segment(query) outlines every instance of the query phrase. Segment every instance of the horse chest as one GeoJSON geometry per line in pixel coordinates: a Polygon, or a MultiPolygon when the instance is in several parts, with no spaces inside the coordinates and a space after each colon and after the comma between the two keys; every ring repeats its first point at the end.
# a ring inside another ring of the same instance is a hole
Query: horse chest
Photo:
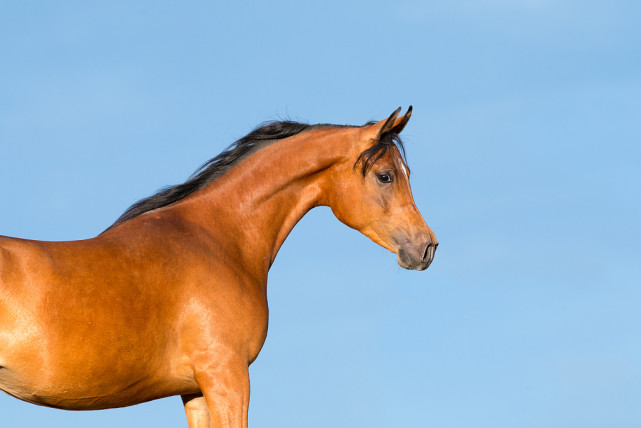
{"type": "Polygon", "coordinates": [[[180,340],[185,355],[190,356],[205,354],[214,359],[230,354],[242,355],[249,361],[254,361],[263,345],[267,334],[268,318],[268,308],[266,294],[263,286],[245,280],[241,283],[230,281],[221,282],[210,284],[208,292],[202,292],[189,298],[185,299],[180,330],[180,340]]]}

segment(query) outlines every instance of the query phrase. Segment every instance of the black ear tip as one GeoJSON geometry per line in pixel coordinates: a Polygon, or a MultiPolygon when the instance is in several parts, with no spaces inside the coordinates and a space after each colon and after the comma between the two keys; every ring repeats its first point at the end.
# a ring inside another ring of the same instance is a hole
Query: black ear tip
{"type": "Polygon", "coordinates": [[[405,116],[408,120],[411,115],[413,110],[413,107],[410,105],[408,108],[408,109],[405,115],[405,116]]]}

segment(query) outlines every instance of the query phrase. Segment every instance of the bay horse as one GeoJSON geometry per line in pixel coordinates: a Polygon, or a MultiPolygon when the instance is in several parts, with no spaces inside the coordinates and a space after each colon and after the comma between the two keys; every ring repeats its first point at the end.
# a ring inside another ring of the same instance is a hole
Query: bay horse
{"type": "Polygon", "coordinates": [[[61,409],[88,410],[127,406],[173,395],[181,395],[189,427],[247,427],[249,392],[248,366],[255,360],[267,336],[268,314],[266,288],[268,272],[285,238],[306,212],[317,206],[329,206],[338,219],[397,255],[399,265],[407,269],[424,270],[432,263],[438,242],[413,202],[400,134],[411,116],[411,106],[403,117],[399,117],[400,108],[385,120],[360,126],[310,125],[293,122],[272,122],[258,128],[201,167],[189,180],[135,203],[113,225],[95,238],[77,241],[49,242],[0,237],[0,389],[20,400],[61,409]]]}

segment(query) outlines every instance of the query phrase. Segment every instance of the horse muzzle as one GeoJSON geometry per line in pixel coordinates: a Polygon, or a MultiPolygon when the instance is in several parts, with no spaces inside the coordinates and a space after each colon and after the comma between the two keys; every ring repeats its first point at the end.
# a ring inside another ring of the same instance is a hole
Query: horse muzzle
{"type": "Polygon", "coordinates": [[[398,256],[398,264],[405,269],[422,271],[428,268],[432,262],[435,256],[435,252],[439,242],[433,242],[432,240],[428,240],[417,245],[408,243],[400,247],[397,252],[398,256]]]}

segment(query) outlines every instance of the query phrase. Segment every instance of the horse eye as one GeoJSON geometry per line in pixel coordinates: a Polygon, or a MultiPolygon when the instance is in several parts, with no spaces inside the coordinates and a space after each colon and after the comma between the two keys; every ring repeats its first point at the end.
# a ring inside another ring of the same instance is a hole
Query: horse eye
{"type": "Polygon", "coordinates": [[[382,183],[391,183],[392,181],[392,176],[389,174],[383,173],[381,174],[377,174],[377,176],[378,180],[382,183]]]}

